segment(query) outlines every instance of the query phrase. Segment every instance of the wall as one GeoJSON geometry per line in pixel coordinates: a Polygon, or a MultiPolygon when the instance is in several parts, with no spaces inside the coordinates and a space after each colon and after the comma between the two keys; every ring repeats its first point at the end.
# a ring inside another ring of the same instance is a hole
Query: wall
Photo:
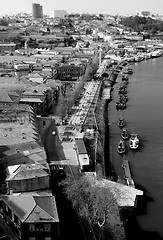
{"type": "Polygon", "coordinates": [[[49,176],[44,176],[46,177],[37,177],[29,179],[18,180],[8,181],[8,187],[10,190],[11,188],[13,192],[27,192],[32,191],[45,189],[49,189],[50,186],[49,181],[49,176]]]}
{"type": "Polygon", "coordinates": [[[35,237],[35,240],[45,240],[45,237],[51,237],[51,240],[55,239],[55,240],[59,239],[59,224],[58,222],[54,223],[50,223],[51,225],[51,231],[49,232],[45,232],[44,229],[44,224],[48,223],[49,222],[42,223],[44,222],[42,222],[35,223],[35,231],[33,232],[29,232],[29,228],[27,223],[24,223],[22,227],[22,239],[25,240],[29,240],[29,237],[35,237]]]}
{"type": "Polygon", "coordinates": [[[37,116],[37,119],[38,129],[41,136],[43,135],[45,131],[48,127],[48,126],[55,120],[50,117],[45,117],[37,116]]]}

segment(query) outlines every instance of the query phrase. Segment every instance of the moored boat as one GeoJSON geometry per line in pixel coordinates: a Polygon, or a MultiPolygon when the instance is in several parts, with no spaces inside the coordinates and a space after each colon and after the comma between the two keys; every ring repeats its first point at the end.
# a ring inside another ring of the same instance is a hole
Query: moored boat
{"type": "Polygon", "coordinates": [[[118,125],[120,128],[124,127],[125,123],[123,118],[121,117],[120,116],[118,123],[118,125]]]}
{"type": "Polygon", "coordinates": [[[119,98],[119,102],[123,103],[121,102],[127,102],[128,100],[128,96],[126,95],[120,95],[119,98]]]}
{"type": "Polygon", "coordinates": [[[137,149],[139,146],[139,141],[140,143],[139,138],[137,133],[132,133],[131,135],[130,133],[129,143],[129,147],[132,149],[137,149]]]}
{"type": "Polygon", "coordinates": [[[125,153],[126,150],[125,143],[124,141],[120,139],[119,143],[118,144],[117,150],[119,154],[121,154],[125,153]]]}
{"type": "Polygon", "coordinates": [[[128,69],[127,70],[129,75],[133,74],[133,70],[132,67],[128,67],[128,69]]]}
{"type": "Polygon", "coordinates": [[[127,93],[127,89],[122,89],[120,88],[118,92],[120,94],[126,94],[127,93]]]}
{"type": "Polygon", "coordinates": [[[124,81],[128,82],[129,78],[128,74],[123,74],[122,77],[122,81],[124,81]]]}
{"type": "Polygon", "coordinates": [[[128,129],[123,128],[122,131],[121,135],[122,139],[127,140],[129,137],[130,136],[128,131],[126,130],[128,129]]]}
{"type": "Polygon", "coordinates": [[[116,108],[117,110],[122,109],[120,110],[126,109],[126,102],[116,102],[116,108]]]}

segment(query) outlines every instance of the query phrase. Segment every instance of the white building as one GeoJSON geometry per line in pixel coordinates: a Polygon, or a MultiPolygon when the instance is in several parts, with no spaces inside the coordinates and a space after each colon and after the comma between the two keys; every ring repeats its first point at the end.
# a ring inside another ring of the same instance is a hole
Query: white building
{"type": "Polygon", "coordinates": [[[54,18],[63,18],[67,15],[69,14],[64,10],[54,10],[52,11],[51,12],[51,17],[54,18]]]}
{"type": "Polygon", "coordinates": [[[151,11],[141,11],[140,13],[139,11],[137,15],[141,17],[149,17],[151,15],[150,12],[151,11]]]}

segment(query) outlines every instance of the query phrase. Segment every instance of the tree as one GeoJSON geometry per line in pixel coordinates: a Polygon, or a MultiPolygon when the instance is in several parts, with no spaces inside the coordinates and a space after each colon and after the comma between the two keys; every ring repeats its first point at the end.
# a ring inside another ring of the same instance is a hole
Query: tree
{"type": "Polygon", "coordinates": [[[116,223],[118,227],[117,218],[119,213],[117,203],[115,198],[109,188],[103,187],[105,186],[101,184],[101,180],[96,178],[92,178],[90,179],[84,175],[79,178],[80,179],[75,179],[71,176],[67,176],[65,179],[60,182],[60,186],[63,188],[63,192],[71,202],[74,208],[79,215],[80,218],[88,221],[91,225],[94,233],[96,237],[96,239],[99,238],[99,234],[101,233],[102,226],[104,231],[106,235],[111,237],[107,239],[114,239],[113,235],[116,230],[115,227],[116,223]]]}
{"type": "Polygon", "coordinates": [[[110,192],[103,188],[101,188],[95,185],[93,187],[84,175],[79,179],[77,180],[69,176],[66,179],[61,182],[62,187],[63,185],[64,192],[67,196],[69,200],[71,200],[72,204],[77,210],[80,216],[84,218],[89,218],[92,224],[94,225],[98,224],[99,219],[105,217],[103,216],[108,214],[106,212],[108,209],[108,203],[111,203],[113,201],[113,197],[110,192]]]}
{"type": "Polygon", "coordinates": [[[3,26],[8,26],[8,21],[2,18],[0,20],[0,25],[3,26]]]}
{"type": "Polygon", "coordinates": [[[28,47],[31,48],[35,48],[39,46],[39,45],[36,40],[36,39],[29,38],[28,43],[28,47]]]}
{"type": "Polygon", "coordinates": [[[15,43],[16,44],[16,48],[20,48],[24,47],[25,41],[25,40],[22,36],[18,35],[14,37],[10,36],[12,37],[9,36],[8,40],[15,43]]]}
{"type": "Polygon", "coordinates": [[[61,95],[61,91],[60,93],[56,109],[55,114],[55,115],[60,117],[61,119],[62,120],[63,120],[66,114],[67,104],[67,102],[64,98],[62,93],[61,95]]]}

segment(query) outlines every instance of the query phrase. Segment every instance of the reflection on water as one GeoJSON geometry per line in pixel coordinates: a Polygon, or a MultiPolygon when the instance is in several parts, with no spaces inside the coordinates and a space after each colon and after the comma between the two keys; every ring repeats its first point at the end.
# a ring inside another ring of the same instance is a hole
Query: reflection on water
{"type": "Polygon", "coordinates": [[[152,59],[142,62],[133,65],[134,73],[129,79],[128,90],[129,101],[127,103],[127,109],[120,112],[115,109],[115,103],[117,99],[119,85],[121,78],[119,77],[114,87],[113,95],[113,100],[109,106],[110,136],[112,147],[112,153],[111,160],[115,171],[118,177],[123,178],[123,171],[121,166],[122,158],[117,152],[117,144],[120,138],[121,131],[118,126],[118,116],[123,113],[126,123],[126,128],[131,132],[133,128],[138,132],[140,139],[140,148],[136,151],[131,151],[128,147],[128,142],[126,142],[127,150],[127,157],[130,162],[132,175],[136,185],[145,192],[145,196],[151,199],[151,201],[147,201],[146,210],[144,214],[140,214],[137,219],[143,231],[155,232],[161,237],[157,239],[163,239],[163,229],[162,225],[163,221],[163,146],[163,112],[162,108],[163,100],[163,57],[155,59],[152,59]]]}

